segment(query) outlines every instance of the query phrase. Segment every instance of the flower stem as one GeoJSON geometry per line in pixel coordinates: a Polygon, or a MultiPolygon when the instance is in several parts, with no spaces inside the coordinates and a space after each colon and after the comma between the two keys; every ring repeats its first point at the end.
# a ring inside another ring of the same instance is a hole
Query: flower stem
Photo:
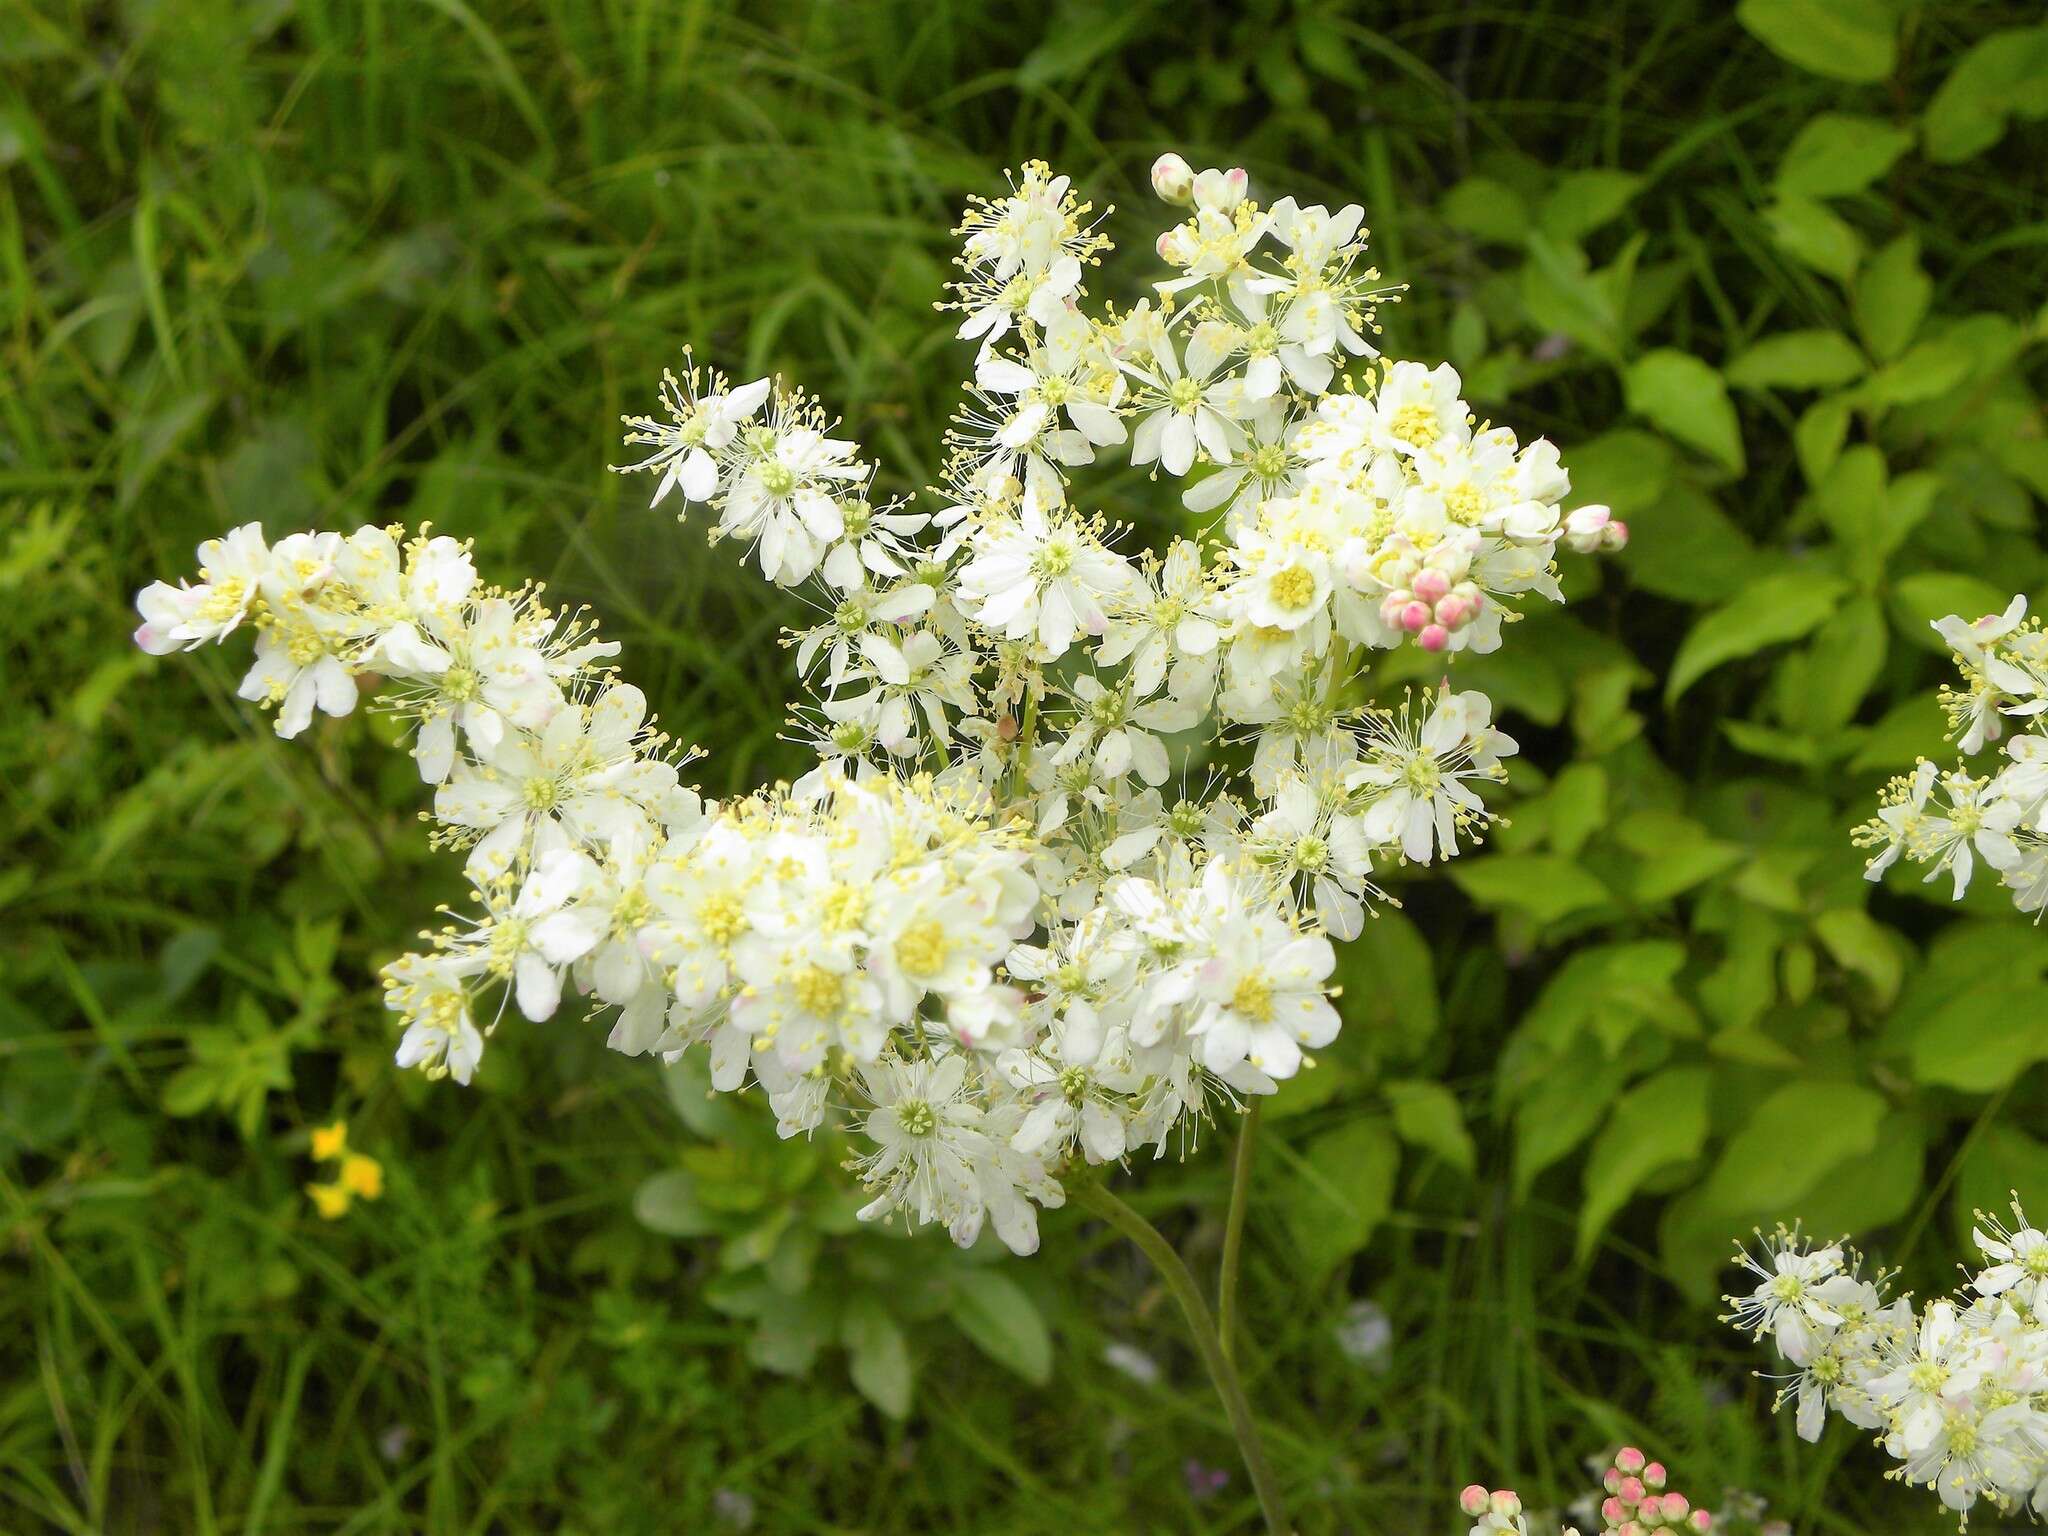
{"type": "Polygon", "coordinates": [[[1258,1128],[1261,1099],[1253,1096],[1242,1116],[1234,1156],[1232,1185],[1221,1260],[1218,1290],[1218,1321],[1219,1343],[1225,1359],[1235,1365],[1239,1306],[1239,1283],[1243,1238],[1249,1202],[1250,1175],[1258,1128]]]}
{"type": "Polygon", "coordinates": [[[1236,1367],[1224,1350],[1212,1316],[1192,1273],[1167,1239],[1143,1216],[1099,1183],[1069,1186],[1073,1199],[1110,1223],[1139,1247],[1179,1302],[1196,1345],[1224,1407],[1259,1504],[1269,1536],[1290,1536],[1291,1531],[1278,1485],[1267,1462],[1236,1367]]]}

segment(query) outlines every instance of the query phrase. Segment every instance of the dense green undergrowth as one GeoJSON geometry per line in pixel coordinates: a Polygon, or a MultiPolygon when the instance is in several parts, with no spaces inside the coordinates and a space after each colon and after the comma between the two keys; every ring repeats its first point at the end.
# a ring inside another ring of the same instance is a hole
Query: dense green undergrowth
{"type": "MultiPolygon", "coordinates": [[[[283,745],[235,698],[227,661],[167,669],[127,645],[129,594],[230,524],[351,526],[385,512],[475,540],[483,571],[591,605],[715,793],[795,767],[777,733],[790,607],[605,471],[618,421],[685,342],[744,376],[779,368],[822,393],[906,491],[930,482],[961,359],[934,314],[959,201],[1034,155],[1128,206],[1161,148],[1251,169],[1255,189],[1366,204],[1383,269],[1412,289],[1384,318],[1391,352],[1454,359],[1485,412],[1561,443],[1582,491],[1631,521],[1627,554],[1568,576],[1586,600],[1469,672],[1521,736],[1511,827],[1351,948],[1342,1042],[1274,1106],[1248,1268],[1249,1371],[1305,1532],[1448,1530],[1450,1493],[1474,1477],[1561,1499],[1619,1438],[1652,1443],[1702,1498],[1748,1489],[1802,1532],[1939,1529],[1844,1431],[1802,1455],[1712,1312],[1729,1238],[1761,1220],[1855,1229],[1925,1286],[1974,1205],[2047,1187],[2048,948],[1997,897],[1868,889],[1846,835],[1885,776],[1940,748],[1934,615],[2048,595],[2042,383],[2048,34],[2030,5],[1747,0],[1744,5],[710,5],[678,0],[34,2],[0,26],[0,1156],[0,1529],[31,1531],[1240,1531],[1250,1508],[1224,1427],[1154,1279],[1106,1233],[1069,1212],[1028,1262],[853,1230],[830,1144],[778,1144],[769,1125],[560,1021],[505,1030],[472,1092],[397,1075],[373,976],[458,882],[424,843],[414,769],[367,713],[283,745]],[[307,1199],[313,1129],[339,1118],[384,1172],[384,1194],[326,1222],[307,1199]]],[[[1134,1196],[1208,1269],[1218,1248],[1227,1126],[1184,1163],[1144,1168],[1134,1196]]]]}

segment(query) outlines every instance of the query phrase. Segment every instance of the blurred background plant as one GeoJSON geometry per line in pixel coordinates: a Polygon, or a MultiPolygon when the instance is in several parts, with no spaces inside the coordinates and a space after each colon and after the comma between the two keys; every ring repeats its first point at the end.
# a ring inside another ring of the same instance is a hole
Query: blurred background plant
{"type": "MultiPolygon", "coordinates": [[[[1246,1293],[1246,1365],[1306,1533],[1440,1528],[1448,1491],[1478,1476],[1562,1504],[1591,1456],[1646,1440],[1707,1504],[1725,1487],[1803,1531],[1940,1530],[1850,1439],[1800,1456],[1711,1314],[1730,1231],[1781,1218],[1856,1231],[1927,1282],[1974,1207],[2047,1186],[2048,944],[1994,890],[1868,889],[1847,838],[1879,780],[1940,748],[1938,615],[2048,596],[2041,343],[2048,338],[2048,32],[2033,4],[1788,0],[1607,5],[693,4],[689,0],[28,2],[0,24],[0,690],[0,1526],[69,1531],[1239,1531],[1251,1508],[1224,1429],[1157,1283],[1104,1231],[1067,1212],[1029,1262],[854,1230],[831,1142],[780,1144],[766,1117],[609,1053],[571,1022],[505,1031],[470,1093],[397,1074],[373,975],[458,879],[413,827],[417,775],[366,713],[287,748],[235,700],[228,661],[164,671],[128,646],[129,594],[234,522],[285,528],[393,514],[475,540],[487,576],[546,572],[556,598],[591,604],[717,793],[797,765],[763,702],[785,697],[787,604],[607,474],[618,417],[686,341],[745,377],[780,368],[825,394],[901,490],[928,484],[959,361],[933,313],[961,196],[1042,155],[1102,200],[1137,204],[1158,151],[1250,168],[1255,188],[1366,204],[1381,267],[1414,290],[1386,319],[1390,351],[1454,359],[1483,410],[1562,444],[1584,498],[1609,501],[1635,532],[1619,562],[1574,561],[1574,607],[1497,657],[1458,663],[1523,740],[1513,826],[1347,949],[1343,1040],[1269,1110],[1246,1293]],[[314,1130],[342,1117],[385,1188],[330,1222],[306,1195],[314,1130]]],[[[1211,1144],[1135,1196],[1198,1258],[1219,1247],[1227,1158],[1211,1144]]]]}

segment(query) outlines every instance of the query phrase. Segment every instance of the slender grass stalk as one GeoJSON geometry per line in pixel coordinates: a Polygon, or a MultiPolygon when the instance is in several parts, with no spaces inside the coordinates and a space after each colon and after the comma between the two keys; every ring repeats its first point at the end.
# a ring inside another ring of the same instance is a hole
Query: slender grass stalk
{"type": "Polygon", "coordinates": [[[1250,1178],[1262,1100],[1253,1096],[1242,1116],[1234,1155],[1233,1176],[1221,1261],[1218,1290],[1218,1325],[1220,1346],[1226,1359],[1235,1365],[1238,1322],[1242,1245],[1249,1203],[1250,1178]]]}
{"type": "Polygon", "coordinates": [[[1147,1257],[1180,1304],[1195,1343],[1224,1406],[1270,1536],[1292,1536],[1279,1486],[1265,1457],[1258,1431],[1233,1360],[1225,1351],[1214,1320],[1193,1275],[1170,1242],[1143,1216],[1101,1184],[1087,1183],[1071,1187],[1075,1200],[1132,1240],[1147,1257]]]}

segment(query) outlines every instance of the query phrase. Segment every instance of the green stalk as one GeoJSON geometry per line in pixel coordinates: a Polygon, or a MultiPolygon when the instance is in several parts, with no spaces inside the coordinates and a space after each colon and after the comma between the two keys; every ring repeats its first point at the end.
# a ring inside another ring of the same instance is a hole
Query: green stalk
{"type": "Polygon", "coordinates": [[[1269,1536],[1292,1536],[1278,1483],[1265,1458],[1258,1431],[1234,1363],[1226,1353],[1197,1281],[1174,1248],[1147,1219],[1099,1183],[1069,1186],[1074,1200],[1111,1224],[1139,1247],[1179,1302],[1196,1345],[1223,1404],[1261,1510],[1269,1536]]]}
{"type": "Polygon", "coordinates": [[[1234,1156],[1232,1185],[1222,1252],[1218,1291],[1218,1322],[1220,1346],[1226,1359],[1235,1365],[1239,1307],[1241,1254],[1249,1200],[1250,1177],[1262,1099],[1253,1096],[1242,1116],[1234,1156]]]}

